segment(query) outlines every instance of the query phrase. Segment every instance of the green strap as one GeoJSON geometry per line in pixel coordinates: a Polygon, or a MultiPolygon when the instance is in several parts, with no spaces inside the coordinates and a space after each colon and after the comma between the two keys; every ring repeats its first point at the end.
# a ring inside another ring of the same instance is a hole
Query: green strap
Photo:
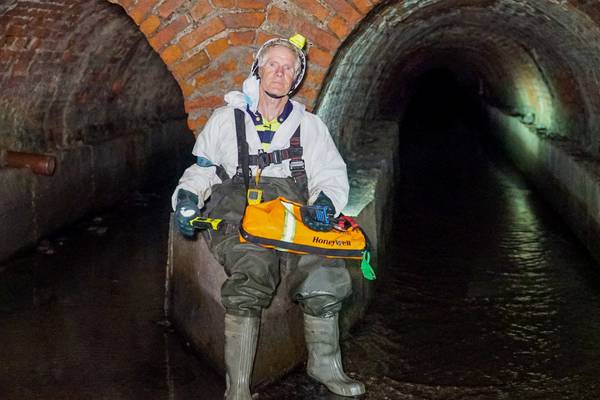
{"type": "Polygon", "coordinates": [[[368,251],[364,251],[362,260],[361,265],[361,271],[362,273],[364,278],[368,280],[375,280],[376,278],[375,273],[371,265],[370,264],[370,252],[368,251]]]}

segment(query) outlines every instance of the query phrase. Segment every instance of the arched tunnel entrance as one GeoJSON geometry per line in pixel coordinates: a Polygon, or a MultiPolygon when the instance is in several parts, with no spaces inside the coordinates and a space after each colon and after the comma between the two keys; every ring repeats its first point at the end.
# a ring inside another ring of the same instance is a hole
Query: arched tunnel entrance
{"type": "Polygon", "coordinates": [[[0,206],[3,223],[0,229],[0,260],[20,249],[34,244],[42,237],[81,218],[91,211],[111,206],[143,186],[173,180],[182,166],[191,159],[185,155],[193,139],[186,125],[186,116],[181,91],[172,75],[136,26],[118,6],[105,2],[34,3],[13,0],[0,3],[1,32],[0,97],[0,184],[8,189],[0,206]],[[50,155],[56,158],[56,172],[50,177],[40,177],[22,169],[4,168],[4,151],[17,153],[50,155]],[[31,221],[25,227],[23,220],[31,221]]]}
{"type": "MultiPolygon", "coordinates": [[[[379,6],[363,21],[336,56],[316,110],[329,125],[349,163],[351,176],[359,185],[380,166],[387,156],[392,174],[385,181],[390,201],[380,197],[384,253],[376,295],[362,323],[350,332],[343,345],[345,368],[367,384],[368,399],[498,399],[594,399],[598,389],[600,279],[596,264],[550,207],[542,194],[507,161],[509,154],[524,171],[536,154],[541,154],[540,137],[571,144],[596,155],[599,140],[594,133],[600,101],[594,92],[596,73],[585,68],[599,58],[587,46],[598,41],[598,28],[595,22],[561,2],[464,1],[388,2],[379,6]]],[[[189,353],[190,345],[176,336],[161,312],[168,211],[165,193],[139,193],[120,206],[52,236],[38,254],[26,254],[0,267],[0,337],[6,345],[0,351],[0,398],[85,398],[222,398],[224,383],[205,362],[189,353]]],[[[19,110],[38,109],[36,102],[44,103],[46,122],[58,113],[60,129],[32,127],[20,122],[15,133],[34,140],[40,152],[66,149],[72,144],[102,143],[107,133],[121,136],[105,127],[123,123],[136,132],[157,128],[156,115],[169,115],[171,129],[162,131],[162,138],[182,130],[180,92],[149,48],[136,41],[130,21],[121,20],[119,40],[142,54],[140,64],[108,68],[109,60],[132,58],[110,45],[117,40],[102,24],[118,16],[106,5],[78,17],[80,22],[96,20],[92,27],[103,33],[108,65],[90,57],[88,70],[66,76],[63,88],[77,106],[52,102],[46,91],[19,104],[19,110]],[[96,93],[106,103],[116,102],[113,90],[131,90],[132,102],[107,109],[93,99],[96,93]],[[77,77],[89,75],[94,82],[110,79],[107,91],[79,85],[77,77]],[[131,72],[155,64],[153,80],[131,72]],[[168,81],[163,88],[149,83],[168,81]]],[[[261,399],[325,399],[333,397],[299,371],[259,390],[261,399]]],[[[115,192],[128,187],[121,181],[107,178],[115,192]]],[[[137,139],[133,148],[144,148],[145,139],[137,139]]]]}

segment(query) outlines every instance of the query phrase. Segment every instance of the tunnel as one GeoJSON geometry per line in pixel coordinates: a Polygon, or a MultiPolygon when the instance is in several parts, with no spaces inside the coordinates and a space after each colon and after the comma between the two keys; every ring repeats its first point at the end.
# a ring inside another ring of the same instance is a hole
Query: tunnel
{"type": "MultiPolygon", "coordinates": [[[[587,85],[584,71],[589,60],[582,59],[589,55],[586,44],[592,42],[583,37],[580,31],[571,31],[576,25],[567,11],[546,2],[530,2],[518,11],[512,8],[510,2],[418,2],[386,7],[371,16],[372,20],[354,35],[336,61],[336,73],[330,76],[327,89],[321,99],[319,109],[323,116],[345,121],[401,114],[413,88],[412,82],[425,71],[441,67],[454,72],[463,85],[474,89],[486,105],[509,115],[524,118],[547,135],[570,138],[593,152],[595,148],[593,136],[594,95],[585,92],[587,85]],[[364,110],[358,115],[348,116],[346,109],[356,107],[364,110]],[[347,97],[347,93],[354,94],[355,98],[339,101],[341,97],[347,97]]],[[[593,32],[593,21],[585,17],[580,23],[589,25],[589,33],[593,32]]],[[[341,140],[351,142],[351,137],[341,140]]]]}
{"type": "Polygon", "coordinates": [[[58,168],[52,177],[34,175],[23,169],[2,168],[2,186],[6,188],[2,201],[3,237],[0,252],[3,259],[25,246],[31,246],[41,237],[82,217],[91,210],[110,206],[144,185],[172,179],[184,144],[191,144],[191,135],[187,127],[181,90],[160,59],[152,50],[143,35],[117,6],[104,2],[58,2],[39,3],[8,1],[0,6],[2,21],[2,83],[0,129],[1,150],[27,154],[49,155],[57,159],[58,168]]]}
{"type": "MultiPolygon", "coordinates": [[[[352,193],[344,213],[355,217],[370,235],[378,281],[365,282],[356,268],[351,271],[355,289],[342,314],[344,360],[353,377],[365,380],[370,398],[540,398],[593,398],[597,386],[590,372],[597,368],[597,318],[600,209],[597,156],[600,151],[599,108],[600,13],[594,1],[437,0],[417,1],[331,0],[270,1],[266,0],[10,0],[0,3],[0,180],[4,188],[0,204],[0,316],[6,323],[0,333],[10,345],[0,352],[5,378],[0,378],[0,398],[57,398],[79,395],[90,398],[190,398],[201,392],[209,399],[222,398],[220,312],[216,289],[224,275],[200,241],[191,244],[175,234],[168,197],[183,169],[194,162],[189,150],[226,91],[240,89],[255,51],[266,39],[301,32],[308,37],[308,74],[296,97],[326,123],[348,167],[352,193]],[[8,163],[9,157],[31,155],[56,159],[56,171],[50,177],[8,163]],[[524,241],[484,251],[489,232],[477,233],[482,220],[513,241],[512,230],[524,229],[524,241]],[[496,276],[475,262],[461,263],[470,254],[502,260],[496,276]],[[435,258],[413,241],[418,236],[429,238],[443,249],[435,258]],[[544,368],[552,359],[568,364],[564,375],[544,368]],[[500,202],[491,210],[468,206],[497,196],[500,202]],[[460,239],[472,244],[464,256],[449,247],[460,239]],[[493,176],[514,183],[504,195],[493,183],[493,176]],[[572,350],[584,360],[578,365],[564,353],[572,350]],[[483,361],[475,355],[490,347],[492,355],[483,361]],[[547,248],[566,242],[568,247],[555,253],[547,248]],[[536,212],[558,222],[538,222],[536,212]],[[567,233],[554,241],[554,226],[567,233]],[[199,270],[185,265],[199,263],[209,267],[199,270]],[[432,200],[451,192],[448,201],[432,200]]],[[[273,323],[263,330],[266,349],[255,374],[261,399],[317,399],[330,397],[302,374],[301,328],[294,311],[284,315],[285,327],[273,323]]],[[[276,322],[283,317],[274,310],[265,320],[276,322]]]]}
{"type": "MultiPolygon", "coordinates": [[[[596,56],[589,46],[597,29],[590,9],[579,9],[573,15],[572,3],[534,2],[521,3],[490,1],[458,2],[394,2],[379,5],[351,35],[335,60],[317,104],[318,114],[330,123],[342,148],[352,157],[359,157],[365,144],[378,140],[386,131],[397,131],[422,79],[429,74],[431,86],[442,74],[451,75],[457,89],[439,87],[467,95],[474,122],[487,124],[487,132],[495,137],[516,164],[546,195],[594,254],[597,219],[597,201],[588,193],[595,191],[593,167],[587,172],[580,170],[575,159],[581,156],[584,164],[595,159],[598,150],[596,129],[597,105],[595,70],[587,67],[596,56]],[[385,121],[393,123],[382,130],[376,127],[385,121]]],[[[439,102],[452,97],[452,93],[439,93],[433,88],[428,92],[432,115],[439,115],[439,102]]],[[[391,155],[384,153],[372,154],[372,158],[389,159],[391,155]]]]}

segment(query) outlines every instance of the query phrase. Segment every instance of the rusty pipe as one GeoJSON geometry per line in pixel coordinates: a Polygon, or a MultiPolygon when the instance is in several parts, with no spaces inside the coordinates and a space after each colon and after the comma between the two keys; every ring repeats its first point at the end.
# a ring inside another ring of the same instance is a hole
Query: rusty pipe
{"type": "Polygon", "coordinates": [[[2,151],[0,155],[0,165],[13,168],[28,168],[36,174],[41,175],[50,176],[54,174],[56,167],[56,157],[49,155],[20,152],[10,151],[2,151]]]}

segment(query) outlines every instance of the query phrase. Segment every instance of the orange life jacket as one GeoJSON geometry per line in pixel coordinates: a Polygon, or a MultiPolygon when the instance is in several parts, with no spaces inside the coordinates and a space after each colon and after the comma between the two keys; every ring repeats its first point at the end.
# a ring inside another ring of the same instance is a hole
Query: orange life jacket
{"type": "Polygon", "coordinates": [[[240,241],[253,243],[263,247],[300,254],[316,254],[331,258],[362,259],[364,252],[368,250],[368,245],[366,237],[361,229],[357,226],[351,226],[344,230],[333,229],[326,232],[314,231],[303,225],[300,210],[301,204],[293,202],[282,197],[278,197],[274,200],[247,206],[240,228],[240,241]]]}

